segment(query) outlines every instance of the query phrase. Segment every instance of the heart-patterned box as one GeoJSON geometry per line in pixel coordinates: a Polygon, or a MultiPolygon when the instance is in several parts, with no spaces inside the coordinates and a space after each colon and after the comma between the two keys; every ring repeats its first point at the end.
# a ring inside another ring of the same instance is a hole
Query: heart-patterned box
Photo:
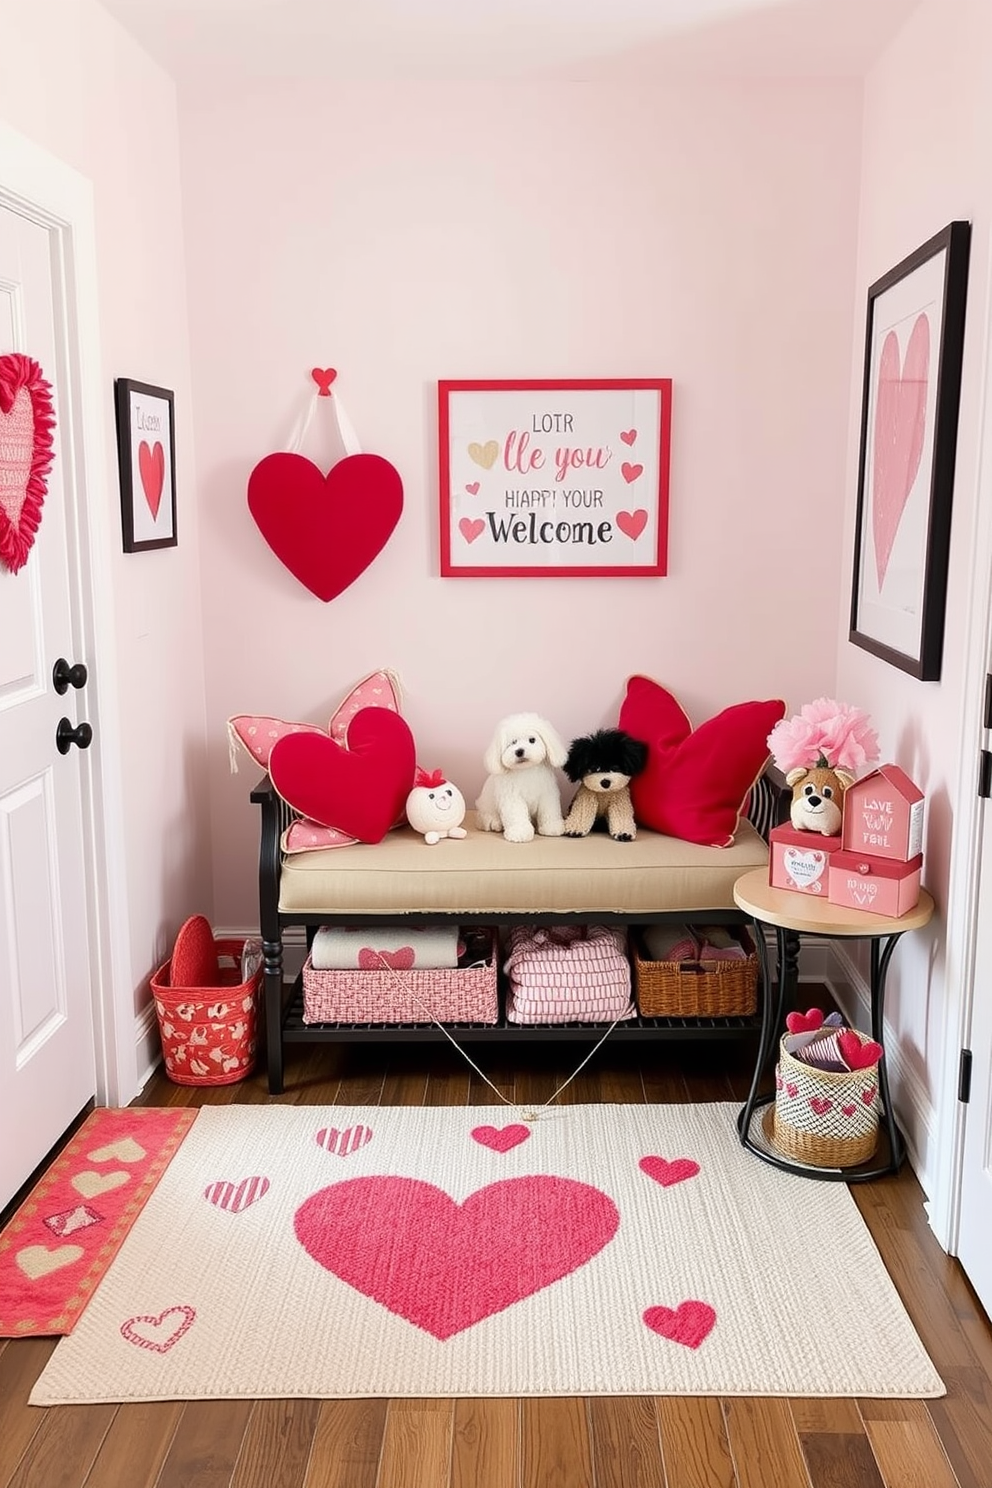
{"type": "Polygon", "coordinates": [[[769,832],[770,857],[769,862],[769,881],[772,887],[786,889],[827,899],[828,895],[828,872],[833,855],[841,850],[841,836],[825,836],[814,832],[797,830],[790,825],[779,825],[769,832]]]}

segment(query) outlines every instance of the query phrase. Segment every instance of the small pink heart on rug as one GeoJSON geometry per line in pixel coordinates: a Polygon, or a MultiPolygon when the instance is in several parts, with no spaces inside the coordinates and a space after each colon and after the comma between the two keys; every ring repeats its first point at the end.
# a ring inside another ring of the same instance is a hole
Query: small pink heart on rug
{"type": "Polygon", "coordinates": [[[359,1149],[371,1140],[373,1135],[372,1129],[361,1124],[342,1130],[335,1128],[322,1128],[316,1134],[316,1143],[333,1155],[344,1157],[359,1149]]]}
{"type": "Polygon", "coordinates": [[[640,1159],[639,1166],[644,1173],[664,1187],[675,1185],[697,1175],[700,1170],[698,1162],[687,1158],[667,1160],[659,1156],[647,1156],[640,1159]]]}
{"type": "Polygon", "coordinates": [[[151,448],[145,440],[139,443],[138,459],[140,478],[146,501],[153,519],[157,519],[163,489],[165,465],[164,449],[162,443],[156,440],[151,448]]]}
{"type": "Polygon", "coordinates": [[[857,1106],[853,1104],[846,1104],[841,1107],[842,1115],[848,1118],[854,1115],[857,1110],[857,1106]]]}
{"type": "Polygon", "coordinates": [[[930,328],[927,313],[919,313],[910,334],[902,367],[897,333],[893,329],[885,336],[879,361],[873,444],[872,494],[872,525],[877,583],[881,591],[903,513],[917,475],[925,443],[930,351],[930,328]]]}
{"type": "Polygon", "coordinates": [[[157,1316],[147,1315],[138,1315],[127,1320],[121,1325],[120,1331],[125,1340],[140,1347],[163,1354],[169,1351],[191,1327],[196,1317],[195,1309],[187,1305],[178,1305],[165,1310],[157,1316]]]}
{"type": "Polygon", "coordinates": [[[839,1034],[837,1041],[842,1058],[850,1070],[868,1069],[877,1064],[883,1055],[883,1050],[880,1044],[872,1040],[861,1041],[856,1033],[849,1031],[839,1034]]]}
{"type": "Polygon", "coordinates": [[[814,1113],[820,1116],[824,1115],[832,1109],[833,1103],[829,1098],[810,1097],[809,1104],[814,1113]]]}
{"type": "Polygon", "coordinates": [[[323,369],[314,367],[311,371],[311,376],[318,388],[318,396],[331,396],[330,387],[336,379],[337,373],[336,369],[332,368],[323,369]]]}
{"type": "Polygon", "coordinates": [[[809,1009],[806,1013],[790,1012],[786,1018],[786,1025],[789,1032],[793,1034],[815,1031],[823,1025],[824,1015],[820,1009],[814,1007],[809,1009]]]}
{"type": "Polygon", "coordinates": [[[210,1203],[224,1211],[238,1214],[249,1208],[269,1191],[270,1184],[268,1178],[256,1175],[237,1182],[219,1180],[209,1185],[204,1192],[204,1196],[210,1203]]]}
{"type": "Polygon", "coordinates": [[[788,1081],[785,1086],[787,1095],[791,1098],[795,1098],[798,1092],[798,1088],[796,1084],[788,1081]]]}
{"type": "Polygon", "coordinates": [[[480,488],[480,484],[477,480],[472,482],[468,483],[467,482],[465,488],[467,493],[471,495],[477,495],[480,488]]]}
{"type": "Polygon", "coordinates": [[[643,1319],[648,1328],[660,1336],[693,1349],[698,1348],[710,1333],[716,1321],[716,1312],[709,1304],[696,1300],[686,1300],[674,1309],[663,1306],[655,1306],[647,1309],[643,1315],[643,1319]]]}
{"type": "Polygon", "coordinates": [[[472,1138],[481,1145],[491,1150],[503,1153],[512,1149],[528,1139],[531,1134],[530,1128],[521,1124],[513,1124],[502,1128],[496,1128],[490,1125],[485,1125],[474,1128],[471,1133],[472,1138]]]}
{"type": "Polygon", "coordinates": [[[619,436],[621,441],[626,445],[631,446],[635,443],[637,436],[637,429],[631,429],[626,431],[621,431],[619,436]]]}
{"type": "Polygon", "coordinates": [[[646,509],[638,509],[632,512],[624,511],[618,511],[616,520],[618,528],[626,535],[633,540],[637,539],[643,531],[647,523],[648,515],[646,509]]]}
{"type": "Polygon", "coordinates": [[[877,1092],[876,1086],[872,1085],[865,1088],[861,1093],[861,1100],[865,1106],[869,1106],[874,1099],[877,1092]]]}
{"type": "Polygon", "coordinates": [[[461,518],[458,525],[460,531],[467,542],[472,544],[482,533],[486,524],[483,519],[477,519],[461,518]]]}
{"type": "Polygon", "coordinates": [[[380,1176],[341,1181],[314,1193],[300,1205],[293,1219],[297,1239],[313,1260],[356,1291],[442,1341],[571,1275],[598,1254],[614,1236],[621,1220],[611,1197],[589,1184],[565,1178],[535,1175],[492,1183],[459,1202],[431,1183],[411,1178],[380,1176]]]}
{"type": "Polygon", "coordinates": [[[629,484],[637,480],[643,472],[643,465],[638,463],[623,462],[621,466],[621,473],[625,481],[629,484]]]}
{"type": "Polygon", "coordinates": [[[415,953],[412,947],[406,946],[393,951],[377,950],[370,947],[362,947],[358,953],[358,965],[361,970],[378,970],[386,966],[399,970],[405,970],[413,967],[415,960],[415,953]]]}

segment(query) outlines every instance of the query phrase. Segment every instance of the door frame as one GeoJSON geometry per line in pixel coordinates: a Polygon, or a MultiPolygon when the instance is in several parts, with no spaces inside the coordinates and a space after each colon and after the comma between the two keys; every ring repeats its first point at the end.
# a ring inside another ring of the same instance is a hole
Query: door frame
{"type": "Polygon", "coordinates": [[[55,256],[53,279],[61,289],[62,304],[56,306],[60,384],[67,394],[59,406],[60,437],[75,453],[63,472],[74,661],[85,657],[91,674],[86,688],[86,715],[93,726],[95,747],[79,753],[85,859],[85,895],[98,1105],[126,1105],[138,1092],[137,1054],[125,870],[126,866],[114,614],[106,418],[111,402],[103,396],[95,219],[91,181],[52,154],[0,120],[0,201],[49,228],[55,256]]]}
{"type": "Polygon", "coordinates": [[[928,1206],[929,1223],[939,1242],[951,1256],[958,1253],[967,1106],[958,1099],[960,1051],[970,1046],[976,965],[983,826],[992,831],[992,817],[986,823],[984,804],[977,793],[979,754],[984,738],[983,716],[985,679],[992,659],[992,500],[982,498],[992,495],[992,389],[990,385],[990,346],[992,342],[992,260],[986,274],[985,320],[979,366],[980,390],[978,418],[979,443],[974,490],[974,522],[965,651],[963,718],[958,765],[958,790],[953,806],[954,826],[944,933],[946,1001],[936,1115],[935,1179],[928,1206]]]}

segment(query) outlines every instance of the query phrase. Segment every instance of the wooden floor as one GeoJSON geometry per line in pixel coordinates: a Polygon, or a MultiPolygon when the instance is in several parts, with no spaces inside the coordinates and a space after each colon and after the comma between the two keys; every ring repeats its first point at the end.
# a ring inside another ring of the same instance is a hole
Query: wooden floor
{"type": "MultiPolygon", "coordinates": [[[[35,1408],[26,1405],[29,1391],[55,1346],[55,1340],[20,1340],[0,1344],[0,1488],[948,1488],[989,1488],[992,1483],[992,1330],[956,1262],[944,1256],[927,1228],[919,1186],[909,1171],[852,1189],[902,1298],[949,1392],[935,1401],[747,1398],[647,1398],[201,1402],[35,1408]]],[[[291,1049],[283,1102],[307,1104],[491,1104],[497,1099],[447,1045],[335,1049],[326,1045],[291,1049]]],[[[689,1045],[606,1046],[560,1098],[580,1102],[667,1102],[744,1100],[753,1048],[739,1044],[689,1045]]],[[[506,1096],[530,1103],[546,1100],[582,1056],[569,1045],[547,1045],[506,1054],[489,1045],[474,1056],[506,1096]]],[[[268,1101],[263,1078],[208,1092],[176,1087],[159,1075],[147,1086],[138,1105],[190,1105],[268,1101]]],[[[838,1256],[837,1281],[843,1287],[843,1258],[838,1256]]]]}

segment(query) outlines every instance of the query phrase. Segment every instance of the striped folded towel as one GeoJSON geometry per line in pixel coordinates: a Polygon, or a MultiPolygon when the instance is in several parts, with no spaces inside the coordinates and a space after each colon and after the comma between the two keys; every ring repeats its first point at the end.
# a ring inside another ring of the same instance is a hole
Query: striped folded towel
{"type": "Polygon", "coordinates": [[[394,970],[452,968],[458,966],[460,929],[458,925],[439,925],[421,928],[400,926],[354,927],[321,926],[316,933],[311,950],[311,966],[317,970],[376,970],[388,966],[394,970]]]}
{"type": "Polygon", "coordinates": [[[537,929],[519,925],[511,931],[509,953],[503,967],[511,982],[505,1011],[508,1021],[518,1023],[604,1022],[635,1016],[630,998],[631,980],[624,933],[608,926],[572,926],[537,929]]]}

